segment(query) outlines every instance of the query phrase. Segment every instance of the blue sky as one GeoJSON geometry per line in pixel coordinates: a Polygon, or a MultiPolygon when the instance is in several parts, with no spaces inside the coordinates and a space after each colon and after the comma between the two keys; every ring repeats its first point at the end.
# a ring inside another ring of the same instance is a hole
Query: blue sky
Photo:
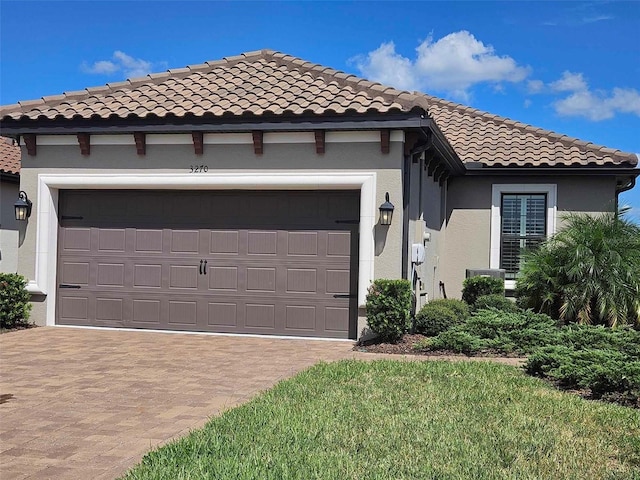
{"type": "MultiPolygon", "coordinates": [[[[263,48],[274,49],[401,88],[419,90],[514,119],[624,151],[640,153],[640,2],[320,2],[78,1],[20,1],[0,0],[0,101],[3,105],[178,67],[263,48]]],[[[640,219],[640,185],[622,196],[622,203],[632,204],[640,219]]]]}

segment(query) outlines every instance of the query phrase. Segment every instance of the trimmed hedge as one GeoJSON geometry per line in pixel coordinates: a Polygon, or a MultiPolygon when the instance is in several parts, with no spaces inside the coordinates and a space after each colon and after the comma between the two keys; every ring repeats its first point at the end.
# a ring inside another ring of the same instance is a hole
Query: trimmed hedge
{"type": "Polygon", "coordinates": [[[9,329],[28,325],[28,320],[31,308],[30,295],[25,288],[27,283],[26,279],[22,276],[14,273],[0,273],[0,328],[9,329]]]}
{"type": "Polygon", "coordinates": [[[369,327],[373,332],[380,336],[382,340],[394,342],[398,340],[409,330],[411,322],[412,292],[411,285],[408,280],[395,280],[379,279],[374,281],[370,287],[366,299],[366,314],[369,327]]]}
{"type": "Polygon", "coordinates": [[[465,302],[454,299],[437,299],[425,304],[416,315],[415,324],[416,333],[418,333],[430,336],[435,336],[451,328],[464,322],[470,315],[468,307],[465,302]]]}
{"type": "Polygon", "coordinates": [[[504,281],[500,278],[484,276],[476,276],[465,279],[463,283],[462,298],[465,302],[471,306],[475,304],[477,299],[482,296],[495,294],[504,295],[504,281]]]}

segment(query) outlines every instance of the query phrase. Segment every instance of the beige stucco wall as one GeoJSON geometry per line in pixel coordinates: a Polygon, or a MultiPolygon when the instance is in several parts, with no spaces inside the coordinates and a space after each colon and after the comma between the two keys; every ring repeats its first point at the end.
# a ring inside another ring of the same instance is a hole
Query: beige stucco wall
{"type": "MultiPolygon", "coordinates": [[[[265,143],[263,155],[255,155],[252,144],[205,144],[203,155],[195,156],[192,144],[174,145],[147,145],[146,156],[137,156],[134,145],[92,145],[90,156],[81,156],[78,145],[38,145],[37,156],[29,156],[23,151],[21,186],[34,202],[33,212],[26,229],[24,241],[19,250],[19,272],[31,280],[35,277],[38,175],[43,174],[109,174],[188,173],[191,165],[208,165],[208,172],[193,175],[215,175],[219,173],[255,173],[258,189],[261,173],[291,172],[300,171],[312,173],[367,171],[376,173],[376,205],[383,203],[385,192],[389,192],[391,199],[396,205],[392,226],[382,228],[378,226],[374,227],[376,248],[374,263],[374,277],[379,278],[401,278],[402,207],[402,177],[403,141],[392,141],[389,154],[380,153],[380,142],[344,143],[327,143],[325,154],[316,155],[314,143],[285,144],[281,143],[265,143]]],[[[44,325],[47,297],[34,297],[33,321],[44,325]]],[[[365,320],[361,311],[358,326],[358,333],[365,327],[365,320]]]]}
{"type": "Polygon", "coordinates": [[[407,267],[408,275],[411,279],[412,265],[415,270],[415,277],[416,311],[429,300],[440,297],[438,286],[442,269],[441,260],[442,248],[445,242],[444,215],[446,184],[441,185],[428,175],[424,168],[424,160],[411,164],[411,173],[409,211],[409,228],[408,237],[409,249],[411,244],[422,244],[425,248],[425,261],[419,265],[413,265],[409,254],[407,260],[407,267]],[[425,232],[429,235],[429,240],[425,240],[425,232]]]}
{"type": "Polygon", "coordinates": [[[17,273],[18,263],[19,222],[15,220],[14,205],[18,197],[19,191],[19,185],[15,183],[0,181],[0,272],[7,273],[17,273]]]}
{"type": "Polygon", "coordinates": [[[449,180],[447,200],[446,241],[443,251],[444,269],[443,278],[449,298],[460,298],[466,268],[490,268],[490,242],[492,186],[496,184],[557,184],[558,229],[562,224],[562,216],[569,212],[595,213],[615,210],[615,192],[616,182],[614,177],[525,176],[513,177],[498,176],[494,177],[460,177],[449,180]]]}

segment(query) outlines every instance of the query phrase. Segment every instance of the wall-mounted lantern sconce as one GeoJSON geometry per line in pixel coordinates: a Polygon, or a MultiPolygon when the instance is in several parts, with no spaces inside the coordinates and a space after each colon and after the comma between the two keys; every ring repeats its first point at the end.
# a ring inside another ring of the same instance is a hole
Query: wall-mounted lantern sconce
{"type": "Polygon", "coordinates": [[[380,212],[380,224],[386,226],[390,225],[393,217],[394,206],[389,200],[389,194],[387,191],[385,198],[386,201],[382,204],[381,204],[379,208],[380,212]]]}
{"type": "Polygon", "coordinates": [[[18,199],[14,205],[15,209],[15,216],[16,220],[21,221],[26,221],[30,217],[32,208],[32,202],[28,198],[26,192],[20,190],[18,199]]]}

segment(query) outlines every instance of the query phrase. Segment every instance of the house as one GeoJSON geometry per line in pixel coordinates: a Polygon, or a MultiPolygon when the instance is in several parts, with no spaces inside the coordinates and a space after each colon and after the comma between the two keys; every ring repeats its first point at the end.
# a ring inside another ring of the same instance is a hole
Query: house
{"type": "Polygon", "coordinates": [[[21,151],[15,140],[10,138],[0,137],[0,273],[16,273],[18,265],[18,248],[19,222],[15,220],[14,209],[14,204],[19,194],[19,181],[21,151]]]}
{"type": "Polygon", "coordinates": [[[374,278],[412,278],[419,303],[445,295],[458,298],[467,270],[503,269],[508,290],[513,288],[521,246],[534,244],[559,228],[561,212],[598,212],[614,210],[618,193],[631,187],[638,175],[637,156],[585,142],[416,92],[404,92],[274,51],[264,50],[130,80],[1,107],[0,120],[3,135],[19,140],[22,150],[21,188],[34,204],[18,254],[18,271],[27,277],[35,302],[32,319],[49,324],[347,338],[358,338],[366,328],[364,308],[367,289],[374,278]],[[391,223],[381,221],[393,204],[391,223]]]}

